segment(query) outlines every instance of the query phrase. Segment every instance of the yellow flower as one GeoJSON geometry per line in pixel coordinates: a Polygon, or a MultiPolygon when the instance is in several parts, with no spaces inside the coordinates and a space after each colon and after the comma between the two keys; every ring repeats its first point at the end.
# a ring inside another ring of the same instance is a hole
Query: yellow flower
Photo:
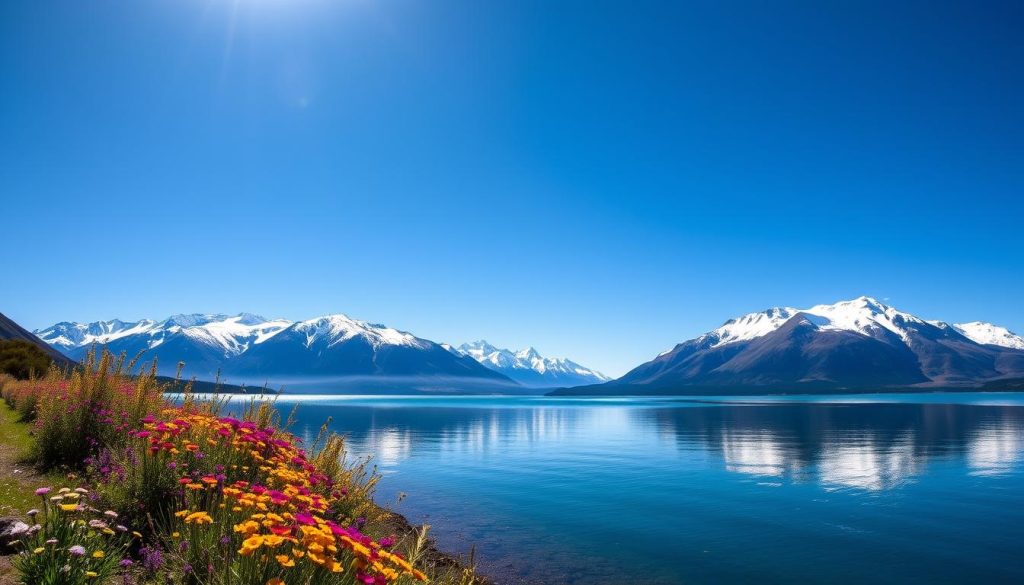
{"type": "Polygon", "coordinates": [[[142,534],[140,532],[136,531],[132,531],[131,533],[134,537],[138,538],[142,538],[142,534]]]}
{"type": "Polygon", "coordinates": [[[182,511],[175,512],[175,517],[181,518],[186,516],[191,512],[188,510],[180,510],[182,511]]]}
{"type": "Polygon", "coordinates": [[[287,555],[276,555],[275,558],[280,565],[284,567],[295,567],[295,562],[292,558],[287,555]]]}
{"type": "Polygon", "coordinates": [[[236,524],[233,529],[235,533],[236,532],[242,533],[248,535],[254,534],[258,532],[260,528],[258,523],[252,520],[249,520],[242,523],[236,524]]]}
{"type": "Polygon", "coordinates": [[[185,517],[185,523],[188,524],[193,522],[200,525],[205,524],[213,524],[213,519],[207,512],[203,511],[199,511],[190,514],[185,517]]]}
{"type": "Polygon", "coordinates": [[[92,553],[92,557],[97,559],[104,558],[106,553],[102,550],[98,550],[92,553]]]}
{"type": "Polygon", "coordinates": [[[180,534],[180,533],[176,531],[172,533],[172,538],[179,538],[180,534]]]}
{"type": "Polygon", "coordinates": [[[38,547],[33,550],[34,555],[35,554],[40,554],[44,552],[46,548],[42,547],[38,547]]]}
{"type": "Polygon", "coordinates": [[[94,578],[98,576],[98,573],[97,573],[93,571],[87,571],[85,574],[86,577],[92,579],[90,578],[94,578]]]}
{"type": "Polygon", "coordinates": [[[265,535],[263,538],[263,545],[270,547],[275,547],[281,544],[284,540],[281,536],[273,535],[265,535]]]}
{"type": "Polygon", "coordinates": [[[78,504],[60,504],[59,508],[63,511],[73,511],[77,510],[78,506],[78,504]]]}

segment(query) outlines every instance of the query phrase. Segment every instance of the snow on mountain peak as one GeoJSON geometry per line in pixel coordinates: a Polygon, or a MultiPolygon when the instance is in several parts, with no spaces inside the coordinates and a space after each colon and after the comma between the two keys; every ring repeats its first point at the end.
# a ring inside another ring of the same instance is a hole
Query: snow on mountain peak
{"type": "Polygon", "coordinates": [[[68,349],[100,344],[107,344],[118,339],[135,336],[145,340],[144,345],[149,348],[157,347],[165,341],[169,335],[183,335],[209,346],[220,348],[227,355],[237,355],[254,343],[260,343],[289,326],[291,322],[283,320],[268,321],[256,315],[244,313],[234,316],[195,313],[174,315],[160,321],[146,319],[129,323],[116,319],[85,324],[64,322],[37,333],[45,342],[68,349]]]}
{"type": "Polygon", "coordinates": [[[464,343],[457,348],[451,348],[450,351],[469,356],[485,366],[523,382],[529,381],[527,374],[554,381],[568,377],[583,382],[591,383],[605,381],[611,379],[603,374],[580,365],[565,358],[545,358],[532,346],[514,352],[510,350],[498,348],[483,340],[468,343],[464,343]]]}
{"type": "Polygon", "coordinates": [[[348,340],[361,335],[376,348],[385,345],[393,345],[426,348],[430,343],[407,332],[401,331],[379,324],[375,324],[350,318],[346,315],[338,313],[324,316],[305,321],[295,324],[295,330],[305,334],[307,348],[320,339],[327,339],[329,347],[348,340]]]}
{"type": "Polygon", "coordinates": [[[711,341],[711,348],[735,342],[751,340],[765,335],[777,329],[799,311],[795,309],[786,307],[776,307],[761,312],[751,313],[728,321],[720,327],[702,336],[701,341],[711,341]]]}
{"type": "Polygon", "coordinates": [[[951,326],[966,337],[979,344],[991,345],[1024,350],[1024,338],[1010,331],[1006,328],[989,323],[976,321],[967,323],[955,324],[951,326]]]}
{"type": "Polygon", "coordinates": [[[720,327],[705,334],[698,339],[714,347],[758,338],[773,332],[798,313],[802,313],[822,329],[844,330],[869,335],[885,330],[895,334],[906,342],[908,338],[907,324],[925,324],[926,322],[908,313],[902,312],[869,296],[862,296],[855,299],[819,305],[806,309],[798,309],[790,307],[778,307],[745,315],[728,321],[720,327]]]}

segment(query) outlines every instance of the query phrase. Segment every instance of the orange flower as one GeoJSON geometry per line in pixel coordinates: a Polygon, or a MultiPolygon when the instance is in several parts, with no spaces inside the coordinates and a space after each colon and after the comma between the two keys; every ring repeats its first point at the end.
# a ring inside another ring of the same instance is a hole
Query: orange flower
{"type": "Polygon", "coordinates": [[[287,568],[295,566],[295,562],[292,558],[287,555],[281,554],[283,555],[276,555],[275,558],[280,565],[287,568]]]}

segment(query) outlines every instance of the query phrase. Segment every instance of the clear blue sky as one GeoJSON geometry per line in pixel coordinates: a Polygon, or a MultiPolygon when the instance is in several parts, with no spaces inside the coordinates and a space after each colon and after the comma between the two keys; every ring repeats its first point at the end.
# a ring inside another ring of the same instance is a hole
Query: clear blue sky
{"type": "Polygon", "coordinates": [[[776,305],[803,306],[869,294],[927,318],[992,321],[1024,331],[1024,2],[412,2],[244,0],[92,1],[11,1],[0,4],[0,182],[2,235],[0,310],[33,329],[60,320],[160,317],[179,312],[252,312],[296,319],[336,312],[387,324],[439,341],[489,340],[503,346],[535,345],[544,354],[565,355],[615,375],[731,316],[776,305]]]}

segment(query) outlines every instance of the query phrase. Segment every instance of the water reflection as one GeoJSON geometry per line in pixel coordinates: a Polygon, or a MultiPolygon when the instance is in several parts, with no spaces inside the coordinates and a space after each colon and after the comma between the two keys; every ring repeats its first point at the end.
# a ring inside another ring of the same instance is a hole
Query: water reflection
{"type": "Polygon", "coordinates": [[[705,449],[720,453],[727,471],[775,477],[785,476],[796,482],[814,480],[825,486],[880,490],[899,486],[921,472],[929,462],[965,456],[970,468],[978,474],[996,474],[1008,472],[1024,455],[1024,409],[1015,406],[920,404],[762,404],[636,411],[637,416],[653,418],[661,429],[671,431],[683,449],[705,449]]]}
{"type": "Polygon", "coordinates": [[[581,407],[484,408],[480,407],[380,408],[365,405],[321,406],[306,405],[299,411],[305,436],[312,437],[323,418],[333,416],[335,428],[349,432],[349,446],[359,455],[372,455],[383,469],[398,466],[420,449],[442,458],[451,458],[535,450],[549,457],[563,451],[626,456],[636,451],[641,458],[654,451],[701,452],[719,458],[726,472],[786,479],[793,482],[816,482],[827,488],[890,489],[912,480],[931,462],[963,457],[972,474],[987,475],[1006,473],[1024,457],[1024,408],[1016,406],[957,404],[853,404],[786,403],[768,404],[677,405],[649,408],[609,405],[581,407]]]}
{"type": "Polygon", "coordinates": [[[641,573],[646,584],[779,582],[784,574],[787,582],[875,583],[880,570],[894,583],[1024,582],[1017,544],[1024,536],[1024,398],[1008,404],[877,403],[702,403],[641,400],[568,403],[538,399],[385,399],[304,401],[295,430],[309,442],[326,418],[348,434],[348,447],[357,455],[371,455],[384,476],[377,491],[381,501],[391,502],[405,492],[399,510],[415,522],[430,523],[443,549],[466,553],[474,546],[483,571],[503,584],[622,585],[641,573]]]}

